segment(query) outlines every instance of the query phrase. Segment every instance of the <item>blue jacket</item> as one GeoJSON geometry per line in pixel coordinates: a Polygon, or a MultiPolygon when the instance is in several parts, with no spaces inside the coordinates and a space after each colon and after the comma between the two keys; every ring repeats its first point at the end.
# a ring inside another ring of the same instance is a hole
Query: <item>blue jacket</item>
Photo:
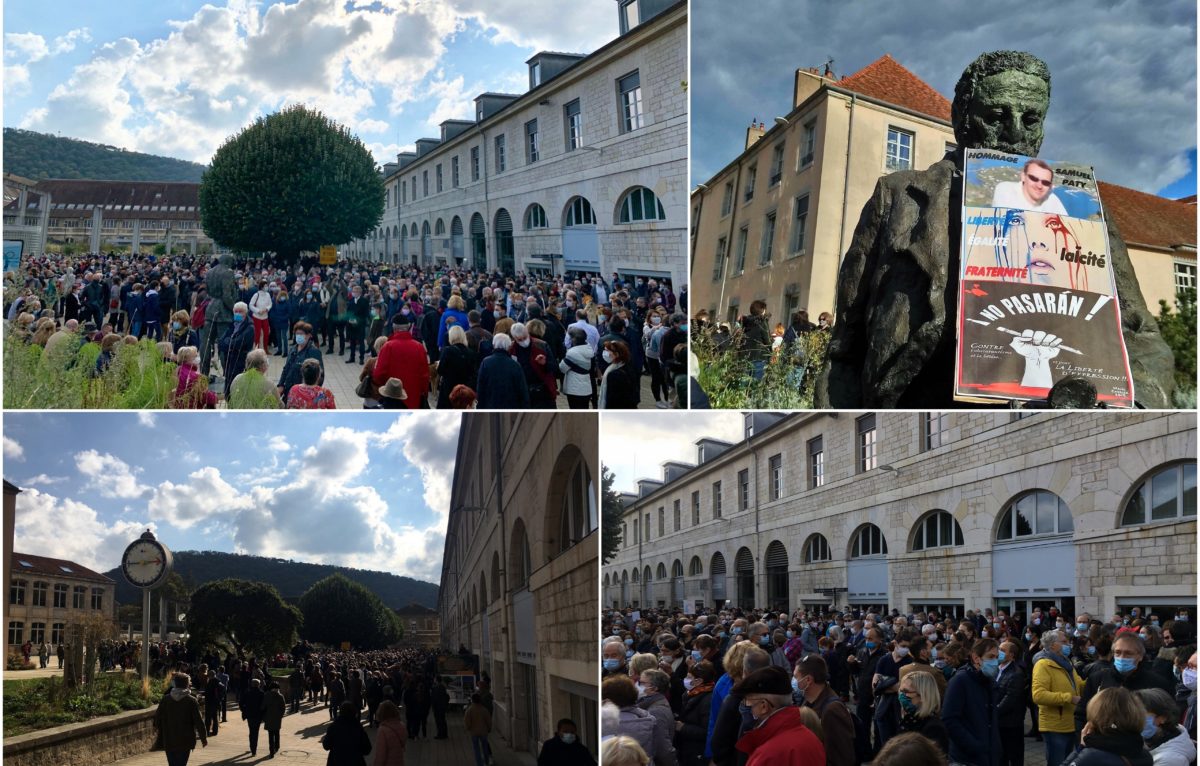
{"type": "Polygon", "coordinates": [[[505,351],[497,350],[481,362],[476,389],[478,409],[519,409],[529,407],[529,393],[521,366],[505,351]]]}
{"type": "Polygon", "coordinates": [[[143,321],[144,305],[144,300],[142,295],[131,292],[127,295],[125,302],[124,308],[128,315],[131,323],[139,323],[143,321]]]}
{"type": "Polygon", "coordinates": [[[1001,747],[999,740],[999,722],[995,696],[995,686],[989,678],[973,666],[965,666],[950,679],[943,702],[941,716],[947,731],[950,747],[949,760],[973,766],[999,766],[1001,747]]]}
{"type": "Polygon", "coordinates": [[[447,321],[448,317],[454,317],[458,326],[462,328],[464,332],[469,328],[469,324],[467,314],[463,311],[447,308],[441,317],[437,341],[437,345],[439,349],[443,348],[447,343],[447,338],[448,326],[447,321]]]}
{"type": "Polygon", "coordinates": [[[143,310],[146,323],[156,323],[160,321],[160,304],[158,292],[152,290],[145,293],[143,310]]]}

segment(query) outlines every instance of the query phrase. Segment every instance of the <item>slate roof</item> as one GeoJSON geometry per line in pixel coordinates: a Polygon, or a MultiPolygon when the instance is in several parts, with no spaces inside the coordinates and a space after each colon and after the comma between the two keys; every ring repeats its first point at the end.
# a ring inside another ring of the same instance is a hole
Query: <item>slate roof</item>
{"type": "Polygon", "coordinates": [[[59,578],[71,578],[91,581],[103,584],[111,584],[115,581],[104,575],[71,561],[27,554],[16,552],[12,552],[12,559],[11,574],[25,576],[40,575],[59,578]]]}

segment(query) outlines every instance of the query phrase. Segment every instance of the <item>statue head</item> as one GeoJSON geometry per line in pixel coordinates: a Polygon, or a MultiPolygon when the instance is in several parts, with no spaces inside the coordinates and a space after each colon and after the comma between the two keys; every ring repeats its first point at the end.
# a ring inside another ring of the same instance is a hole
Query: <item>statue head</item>
{"type": "Polygon", "coordinates": [[[231,268],[235,265],[236,259],[232,253],[226,253],[221,255],[219,262],[222,265],[226,267],[231,268]]]}
{"type": "Polygon", "coordinates": [[[1016,51],[995,51],[982,54],[967,67],[957,83],[952,108],[952,120],[957,144],[963,148],[982,148],[1029,156],[1037,156],[1043,139],[1043,125],[1050,99],[1050,74],[1045,62],[1028,53],[1016,51]]]}

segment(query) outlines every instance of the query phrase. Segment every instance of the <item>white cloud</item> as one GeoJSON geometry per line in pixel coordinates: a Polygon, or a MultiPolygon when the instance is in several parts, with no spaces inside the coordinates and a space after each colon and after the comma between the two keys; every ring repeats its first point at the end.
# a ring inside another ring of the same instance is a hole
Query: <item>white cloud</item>
{"type": "Polygon", "coordinates": [[[150,488],[139,483],[135,473],[141,470],[132,468],[121,459],[107,453],[100,453],[92,448],[75,454],[76,468],[103,497],[132,499],[146,497],[151,492],[150,488]]]}
{"type": "Polygon", "coordinates": [[[96,511],[86,504],[44,493],[36,489],[28,489],[17,496],[14,547],[21,552],[73,561],[101,572],[118,565],[124,548],[147,528],[154,529],[154,525],[135,521],[119,520],[110,525],[103,522],[96,511]]]}
{"type": "Polygon", "coordinates": [[[153,427],[156,421],[156,417],[153,412],[145,410],[141,410],[137,412],[137,418],[140,425],[147,427],[153,427]]]}
{"type": "Polygon", "coordinates": [[[272,435],[268,442],[268,449],[273,451],[284,452],[290,451],[292,447],[284,436],[280,435],[272,435]]]}
{"type": "Polygon", "coordinates": [[[57,55],[69,52],[74,50],[78,43],[84,42],[84,43],[92,41],[90,31],[87,27],[71,30],[66,34],[58,37],[55,39],[52,51],[52,55],[57,55]]]}
{"type": "Polygon", "coordinates": [[[615,474],[613,488],[618,491],[636,491],[636,480],[643,478],[662,479],[661,463],[669,461],[695,463],[697,458],[695,441],[707,437],[735,443],[743,439],[743,414],[735,411],[713,412],[667,413],[651,419],[628,413],[605,414],[601,422],[599,446],[601,463],[615,474]],[[637,445],[637,449],[630,449],[630,445],[637,445]]]}
{"type": "Polygon", "coordinates": [[[223,479],[218,469],[208,465],[189,474],[187,482],[178,484],[164,480],[156,489],[148,505],[149,515],[155,519],[165,521],[181,529],[186,529],[201,521],[217,516],[227,516],[233,512],[248,507],[252,501],[250,497],[242,493],[223,479]]]}
{"type": "Polygon", "coordinates": [[[49,55],[49,48],[43,36],[33,33],[6,33],[4,39],[4,59],[9,60],[15,60],[30,63],[40,61],[49,55]]]}
{"type": "Polygon", "coordinates": [[[7,459],[19,462],[24,460],[24,451],[22,445],[13,438],[3,435],[3,456],[7,459]]]}
{"type": "Polygon", "coordinates": [[[51,476],[43,473],[34,476],[28,479],[23,483],[25,486],[40,485],[46,486],[65,482],[69,480],[66,476],[51,476]]]}

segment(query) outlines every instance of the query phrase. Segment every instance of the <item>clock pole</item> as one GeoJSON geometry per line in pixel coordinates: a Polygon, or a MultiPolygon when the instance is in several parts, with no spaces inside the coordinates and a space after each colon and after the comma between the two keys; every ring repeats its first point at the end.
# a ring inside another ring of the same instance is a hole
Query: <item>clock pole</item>
{"type": "Polygon", "coordinates": [[[149,661],[150,626],[151,592],[152,588],[165,582],[171,571],[173,562],[171,552],[162,543],[158,542],[152,531],[148,530],[126,548],[122,558],[122,568],[128,581],[142,591],[143,598],[142,621],[141,669],[142,679],[148,679],[150,670],[149,661]],[[157,564],[157,574],[153,579],[147,580],[131,574],[130,567],[143,567],[147,564],[157,564]],[[148,561],[131,561],[130,556],[138,548],[143,550],[148,546],[157,549],[158,558],[148,561]]]}

